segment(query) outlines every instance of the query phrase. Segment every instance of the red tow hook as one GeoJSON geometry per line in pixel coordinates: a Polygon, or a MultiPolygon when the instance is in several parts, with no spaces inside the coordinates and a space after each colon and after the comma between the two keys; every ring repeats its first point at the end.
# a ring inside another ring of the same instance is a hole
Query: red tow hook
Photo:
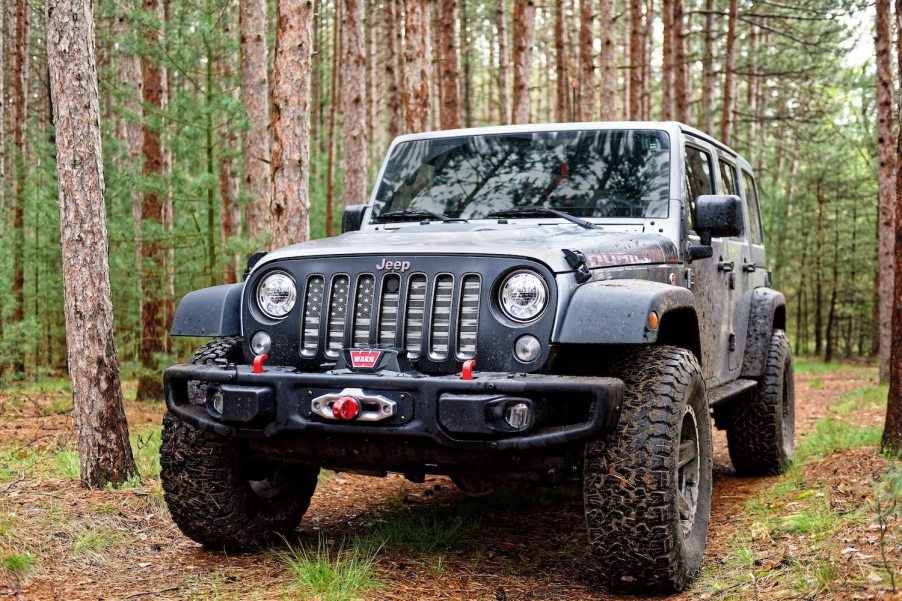
{"type": "Polygon", "coordinates": [[[461,375],[461,380],[473,380],[473,371],[477,362],[473,359],[469,359],[471,360],[466,360],[463,364],[461,375]]]}
{"type": "Polygon", "coordinates": [[[343,396],[334,402],[332,406],[332,411],[335,418],[345,420],[351,420],[355,419],[359,416],[361,408],[360,402],[356,398],[349,396],[343,396]]]}
{"type": "Polygon", "coordinates": [[[253,373],[258,374],[264,373],[263,363],[268,359],[268,354],[262,354],[254,357],[253,362],[253,373]]]}

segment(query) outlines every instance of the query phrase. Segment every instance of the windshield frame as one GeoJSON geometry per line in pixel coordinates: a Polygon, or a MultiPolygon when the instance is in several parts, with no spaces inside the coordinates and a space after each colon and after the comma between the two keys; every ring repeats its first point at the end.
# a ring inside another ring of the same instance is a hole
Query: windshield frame
{"type": "MultiPolygon", "coordinates": [[[[680,180],[682,171],[679,167],[681,159],[682,131],[678,123],[672,122],[624,122],[581,122],[575,123],[504,126],[499,126],[439,131],[404,135],[393,140],[383,160],[369,197],[367,208],[363,217],[362,229],[394,229],[421,225],[427,223],[440,223],[436,220],[386,222],[374,219],[376,199],[389,161],[399,145],[411,142],[448,138],[554,132],[605,131],[644,131],[662,133],[669,137],[670,148],[669,198],[671,205],[675,202],[682,203],[680,180]]],[[[679,209],[676,214],[672,205],[667,217],[584,217],[588,222],[600,224],[618,224],[636,226],[667,222],[679,219],[679,209]]],[[[506,217],[502,219],[485,217],[467,219],[471,223],[497,223],[501,222],[526,223],[544,223],[566,224],[566,220],[555,216],[531,217],[506,217]]]]}

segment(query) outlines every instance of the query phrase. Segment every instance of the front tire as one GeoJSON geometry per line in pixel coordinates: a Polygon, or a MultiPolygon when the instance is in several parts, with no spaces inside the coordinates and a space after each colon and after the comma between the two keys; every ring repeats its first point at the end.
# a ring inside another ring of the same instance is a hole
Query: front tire
{"type": "Polygon", "coordinates": [[[704,380],[697,360],[691,352],[676,347],[660,346],[639,350],[623,360],[614,374],[624,380],[625,392],[619,423],[614,432],[586,446],[584,466],[584,501],[589,542],[606,587],[610,589],[650,593],[682,591],[701,569],[710,517],[712,482],[712,435],[704,380]]]}
{"type": "Polygon", "coordinates": [[[728,447],[732,463],[738,474],[747,475],[774,475],[784,472],[791,462],[794,448],[794,431],[795,401],[792,356],[789,341],[783,330],[774,330],[769,345],[764,374],[748,399],[737,399],[730,409],[727,430],[728,447]]]}

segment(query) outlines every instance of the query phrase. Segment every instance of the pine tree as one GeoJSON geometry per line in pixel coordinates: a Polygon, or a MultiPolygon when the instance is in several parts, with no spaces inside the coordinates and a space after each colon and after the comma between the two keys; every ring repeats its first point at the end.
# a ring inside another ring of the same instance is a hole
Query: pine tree
{"type": "Polygon", "coordinates": [[[366,66],[364,54],[364,42],[363,5],[361,0],[342,0],[341,22],[341,100],[343,155],[342,165],[344,178],[343,197],[343,204],[365,204],[367,195],[367,149],[366,126],[366,66]]]}
{"type": "Polygon", "coordinates": [[[425,0],[405,0],[404,76],[403,99],[406,132],[410,133],[428,131],[430,98],[429,85],[429,74],[430,68],[427,52],[429,29],[428,11],[425,0]]]}
{"type": "Polygon", "coordinates": [[[514,71],[512,123],[517,124],[529,123],[530,118],[530,106],[532,67],[532,57],[534,44],[536,5],[535,0],[519,0],[514,3],[513,18],[513,67],[514,71]]]}

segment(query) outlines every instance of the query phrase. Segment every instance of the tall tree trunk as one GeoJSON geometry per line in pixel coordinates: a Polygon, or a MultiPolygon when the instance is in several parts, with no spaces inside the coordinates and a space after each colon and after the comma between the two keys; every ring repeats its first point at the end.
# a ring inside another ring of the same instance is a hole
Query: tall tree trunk
{"type": "Polygon", "coordinates": [[[834,207],[834,233],[833,250],[832,273],[832,283],[826,327],[825,356],[824,360],[828,363],[834,359],[837,345],[837,318],[836,314],[837,308],[837,299],[838,289],[840,285],[839,276],[839,251],[840,247],[839,226],[839,205],[834,207]]]}
{"type": "Polygon", "coordinates": [[[892,30],[890,0],[877,0],[876,7],[877,122],[878,170],[878,219],[879,225],[878,236],[879,302],[880,341],[879,346],[879,377],[881,382],[888,382],[890,373],[891,327],[893,312],[894,270],[894,232],[896,147],[893,136],[894,122],[892,60],[891,54],[892,42],[892,30]]]}
{"type": "Polygon", "coordinates": [[[601,31],[601,101],[600,118],[604,121],[612,121],[617,119],[617,81],[614,4],[614,0],[600,0],[599,16],[601,31]]]}
{"type": "Polygon", "coordinates": [[[815,314],[814,334],[815,338],[815,355],[820,355],[823,349],[823,271],[822,267],[823,263],[822,252],[825,246],[824,235],[824,214],[826,198],[821,188],[822,183],[818,182],[816,195],[817,205],[815,264],[815,288],[814,292],[815,314]]]}
{"type": "Polygon", "coordinates": [[[702,64],[702,124],[704,131],[710,135],[714,135],[715,99],[715,74],[714,65],[715,43],[715,21],[714,16],[715,0],[705,0],[704,41],[704,46],[702,64]]]}
{"type": "Polygon", "coordinates": [[[663,28],[662,55],[662,105],[661,118],[666,121],[673,119],[673,103],[674,87],[673,83],[674,67],[674,0],[663,0],[662,17],[663,28]]]}
{"type": "Polygon", "coordinates": [[[99,101],[94,51],[94,23],[90,0],[47,0],[47,52],[56,137],[66,333],[75,422],[80,458],[81,481],[85,486],[100,488],[109,483],[119,484],[138,473],[132,454],[124,411],[113,329],[113,317],[105,221],[103,165],[101,146],[99,101]]]}
{"type": "Polygon", "coordinates": [[[579,98],[577,120],[582,121],[594,121],[595,107],[595,74],[593,44],[593,31],[594,19],[593,0],[580,0],[579,51],[579,77],[578,92],[579,98]]]}
{"type": "MultiPolygon", "coordinates": [[[[457,36],[456,24],[457,0],[439,0],[439,25],[437,33],[438,46],[436,50],[440,68],[440,76],[439,80],[441,104],[439,125],[441,129],[456,129],[460,127],[460,105],[458,92],[459,80],[459,73],[456,44],[457,36]]],[[[461,52],[465,52],[465,48],[461,47],[461,52]]]]}
{"type": "Polygon", "coordinates": [[[731,143],[735,91],[735,62],[737,30],[738,8],[737,0],[730,0],[726,49],[726,55],[724,61],[725,76],[724,81],[722,110],[720,128],[720,141],[727,145],[731,143]]]}
{"type": "Polygon", "coordinates": [[[463,120],[464,126],[469,128],[473,126],[473,92],[471,48],[469,43],[470,39],[469,20],[467,6],[467,0],[461,0],[460,5],[460,54],[462,69],[462,80],[461,84],[463,101],[463,120]]]}
{"type": "Polygon", "coordinates": [[[427,51],[429,31],[429,21],[426,0],[404,0],[405,8],[404,85],[403,93],[405,120],[405,132],[410,133],[423,132],[428,130],[429,84],[429,70],[430,66],[427,51]]]}
{"type": "MultiPolygon", "coordinates": [[[[5,40],[7,7],[0,5],[0,215],[6,214],[6,182],[5,178],[6,170],[6,158],[5,133],[6,117],[4,108],[6,99],[5,82],[5,69],[6,47],[5,40]]],[[[0,296],[0,341],[4,336],[4,300],[0,296]]],[[[5,219],[0,218],[0,239],[5,235],[5,219]]],[[[2,378],[6,366],[0,360],[0,378],[2,378]]]]}
{"type": "Polygon", "coordinates": [[[497,0],[496,26],[498,38],[499,64],[499,97],[500,123],[505,124],[511,123],[511,116],[512,108],[510,99],[509,84],[511,80],[511,67],[508,47],[506,7],[506,0],[497,0]]]}
{"type": "Polygon", "coordinates": [[[336,146],[335,133],[337,117],[337,108],[340,103],[340,97],[341,89],[338,85],[339,76],[339,59],[341,52],[341,24],[339,16],[339,3],[333,3],[333,32],[330,110],[327,155],[327,169],[325,223],[326,236],[332,236],[334,228],[335,158],[336,146]]]}
{"type": "MultiPolygon", "coordinates": [[[[889,380],[890,384],[886,417],[882,441],[883,448],[895,452],[902,451],[902,277],[895,277],[891,343],[891,371],[889,380]]],[[[900,127],[897,138],[896,150],[895,213],[895,237],[894,250],[895,270],[897,274],[902,273],[902,127],[900,127]]],[[[897,61],[899,79],[902,83],[902,0],[895,0],[897,42],[897,61]]],[[[902,120],[902,94],[900,94],[897,120],[902,120]]]]}
{"type": "Polygon", "coordinates": [[[555,111],[556,119],[560,122],[570,121],[570,112],[568,108],[568,102],[569,92],[567,72],[567,53],[564,35],[565,26],[564,19],[564,0],[556,0],[554,5],[555,11],[554,27],[555,49],[555,70],[556,80],[555,111]]]}
{"type": "MultiPolygon", "coordinates": [[[[163,75],[161,67],[150,56],[144,56],[141,61],[142,75],[142,92],[145,109],[142,133],[143,175],[148,181],[141,203],[141,236],[139,242],[141,253],[141,342],[138,354],[143,372],[139,375],[137,398],[141,400],[158,400],[163,398],[162,378],[158,372],[157,355],[164,351],[165,324],[164,319],[165,273],[162,265],[164,252],[161,236],[165,210],[161,184],[165,169],[160,133],[152,122],[154,112],[159,113],[163,106],[163,75]]],[[[160,0],[143,0],[143,8],[163,22],[163,7],[160,0]]],[[[159,33],[152,28],[147,28],[146,41],[152,46],[159,43],[159,33]]]]}
{"type": "MultiPolygon", "coordinates": [[[[15,324],[24,320],[24,250],[25,246],[24,223],[25,181],[28,172],[27,161],[25,155],[25,128],[28,116],[29,32],[29,18],[30,6],[28,0],[14,0],[11,37],[12,57],[10,72],[11,82],[11,98],[13,106],[12,125],[12,139],[14,148],[14,182],[12,210],[13,260],[13,307],[10,322],[15,324]]],[[[13,362],[13,371],[20,373],[24,371],[24,363],[20,357],[13,362]]]]}
{"type": "Polygon", "coordinates": [[[642,79],[643,83],[641,101],[641,116],[642,120],[651,120],[651,104],[652,96],[650,88],[647,82],[650,80],[652,72],[652,58],[654,47],[655,8],[656,0],[645,0],[645,10],[644,25],[641,33],[642,39],[642,79]]]}
{"type": "Polygon", "coordinates": [[[641,37],[642,23],[642,6],[640,0],[630,0],[630,51],[629,60],[630,64],[629,89],[629,117],[632,121],[641,119],[641,100],[644,83],[641,79],[641,66],[643,62],[643,49],[641,37]]]}
{"type": "MultiPolygon", "coordinates": [[[[367,193],[367,151],[366,128],[366,64],[364,55],[363,0],[342,0],[341,23],[341,99],[343,158],[342,164],[344,181],[343,192],[343,206],[357,204],[365,204],[367,193]]],[[[343,207],[338,207],[340,213],[343,207]]]]}
{"type": "Polygon", "coordinates": [[[270,133],[268,57],[266,34],[266,0],[240,0],[239,5],[240,31],[240,59],[241,99],[247,114],[249,128],[244,134],[242,153],[244,191],[250,198],[247,205],[245,220],[248,236],[256,238],[268,236],[270,231],[269,216],[272,188],[270,165],[271,152],[270,143],[270,133]]]}
{"type": "Polygon", "coordinates": [[[513,66],[514,70],[512,124],[524,124],[530,121],[530,101],[532,66],[532,56],[534,44],[536,5],[535,0],[519,0],[514,3],[513,18],[513,66]]]}
{"type": "Polygon", "coordinates": [[[400,82],[401,62],[401,49],[398,35],[401,29],[401,23],[400,4],[394,0],[389,0],[383,3],[385,50],[385,78],[387,82],[386,108],[387,114],[385,119],[388,124],[388,135],[393,140],[399,134],[402,120],[400,82]]]}
{"type": "Polygon", "coordinates": [[[688,87],[688,62],[686,58],[686,43],[685,20],[683,0],[673,0],[673,33],[674,55],[674,115],[677,121],[688,123],[689,119],[688,111],[689,107],[688,87]]]}
{"type": "Polygon", "coordinates": [[[309,239],[309,197],[310,117],[313,5],[311,0],[296,2],[278,0],[276,12],[276,43],[273,73],[272,104],[272,162],[273,196],[270,207],[270,217],[273,235],[273,246],[277,248],[309,239]]]}

